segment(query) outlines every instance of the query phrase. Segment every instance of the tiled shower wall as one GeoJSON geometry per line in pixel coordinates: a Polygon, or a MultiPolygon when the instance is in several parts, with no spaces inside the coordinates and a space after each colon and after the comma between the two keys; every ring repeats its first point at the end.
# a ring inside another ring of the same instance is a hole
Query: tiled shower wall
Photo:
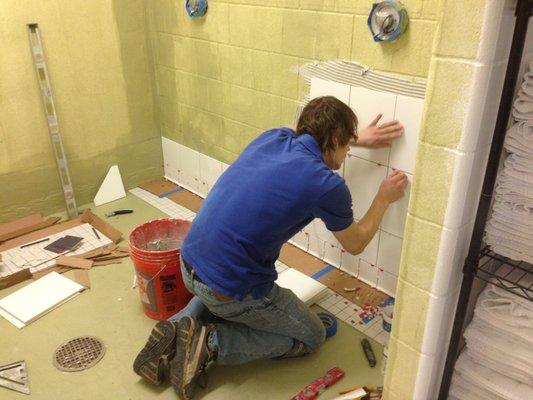
{"type": "MultiPolygon", "coordinates": [[[[340,172],[344,178],[352,194],[355,220],[361,219],[370,206],[381,182],[395,169],[403,171],[407,174],[409,181],[412,181],[413,172],[423,107],[423,99],[369,89],[316,78],[311,78],[310,98],[327,95],[332,95],[349,105],[357,114],[360,128],[367,126],[379,112],[383,114],[380,124],[395,119],[402,121],[406,133],[389,148],[376,149],[352,148],[340,172]]],[[[393,296],[396,290],[410,187],[408,183],[405,196],[390,206],[376,235],[360,255],[352,255],[344,251],[332,233],[328,231],[320,220],[315,220],[298,235],[294,239],[298,245],[318,257],[393,296]]]]}
{"type": "MultiPolygon", "coordinates": [[[[344,177],[353,197],[355,219],[359,219],[366,213],[383,179],[395,169],[405,171],[411,181],[414,169],[414,163],[423,108],[423,99],[382,92],[321,79],[312,78],[310,98],[326,95],[333,95],[352,107],[356,113],[362,127],[367,125],[379,112],[383,113],[383,122],[395,119],[401,120],[405,128],[405,134],[390,148],[367,150],[356,147],[352,149],[339,173],[344,177]]],[[[376,235],[360,255],[352,255],[344,251],[332,233],[328,231],[322,221],[316,219],[293,238],[292,243],[334,266],[338,267],[371,285],[393,296],[396,290],[410,187],[409,183],[404,197],[390,206],[376,235]]],[[[208,192],[227,165],[167,138],[163,138],[163,149],[165,176],[169,179],[204,197],[208,192]]]]}

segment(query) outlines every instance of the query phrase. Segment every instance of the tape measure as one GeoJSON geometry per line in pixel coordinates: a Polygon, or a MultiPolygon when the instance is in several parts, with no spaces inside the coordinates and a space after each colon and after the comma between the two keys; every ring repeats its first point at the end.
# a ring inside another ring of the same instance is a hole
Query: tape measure
{"type": "Polygon", "coordinates": [[[326,338],[328,338],[336,334],[337,330],[337,322],[336,318],[333,314],[326,312],[321,312],[317,314],[318,316],[321,320],[326,330],[326,338]]]}
{"type": "Polygon", "coordinates": [[[404,32],[408,24],[408,17],[406,9],[401,2],[390,0],[374,3],[369,15],[367,23],[373,37],[374,41],[394,41],[404,32]]]}
{"type": "Polygon", "coordinates": [[[192,18],[198,18],[203,16],[206,14],[208,7],[207,0],[186,0],[185,5],[186,10],[188,15],[192,18]]]}

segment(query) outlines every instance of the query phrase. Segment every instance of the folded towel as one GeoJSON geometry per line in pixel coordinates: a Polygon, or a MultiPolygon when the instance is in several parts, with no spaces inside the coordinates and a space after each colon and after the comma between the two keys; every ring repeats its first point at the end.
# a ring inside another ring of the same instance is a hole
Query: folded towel
{"type": "Polygon", "coordinates": [[[515,243],[518,249],[525,251],[531,251],[533,257],[533,242],[530,237],[516,232],[515,230],[503,224],[496,226],[491,220],[487,223],[485,232],[487,236],[493,237],[496,239],[502,239],[505,241],[501,243],[515,243]]]}
{"type": "Polygon", "coordinates": [[[512,113],[515,120],[520,121],[528,122],[529,121],[533,121],[533,96],[530,96],[524,92],[519,92],[519,93],[513,104],[513,108],[512,113]]]}
{"type": "Polygon", "coordinates": [[[512,154],[508,157],[507,157],[504,163],[504,170],[505,174],[509,176],[529,184],[533,187],[533,158],[527,158],[516,154],[512,154]]]}
{"type": "Polygon", "coordinates": [[[507,151],[511,153],[516,153],[530,158],[533,153],[533,124],[522,121],[523,122],[518,122],[513,125],[507,130],[504,144],[507,151]]]}
{"type": "Polygon", "coordinates": [[[533,399],[533,387],[530,386],[504,376],[473,361],[464,351],[459,357],[456,363],[455,368],[461,375],[464,379],[484,388],[488,391],[507,400],[516,400],[533,399]]]}
{"type": "MultiPolygon", "coordinates": [[[[523,307],[528,310],[533,311],[533,302],[527,300],[522,297],[516,295],[514,291],[509,291],[496,286],[491,284],[486,286],[485,290],[489,293],[487,294],[492,294],[496,297],[505,298],[509,299],[516,303],[521,307],[523,307]]],[[[524,282],[528,282],[529,284],[533,284],[533,275],[529,274],[523,277],[524,282]]],[[[531,321],[531,325],[533,328],[533,321],[531,321]]]]}
{"type": "Polygon", "coordinates": [[[513,336],[502,330],[494,327],[494,325],[488,324],[477,317],[476,316],[465,330],[464,335],[467,345],[472,352],[480,352],[486,357],[500,362],[505,365],[511,366],[521,373],[528,377],[528,380],[533,379],[533,349],[531,345],[520,339],[515,340],[513,336]]]}
{"type": "Polygon", "coordinates": [[[455,371],[452,380],[449,392],[448,400],[505,400],[504,398],[493,393],[487,390],[476,382],[474,382],[467,378],[465,379],[461,373],[455,371]]]}
{"type": "Polygon", "coordinates": [[[493,293],[485,290],[479,296],[474,312],[475,316],[481,321],[491,325],[496,329],[504,332],[509,335],[509,339],[518,340],[529,346],[533,346],[533,319],[530,319],[531,311],[507,299],[499,298],[494,298],[493,293]]]}
{"type": "Polygon", "coordinates": [[[510,203],[506,202],[496,198],[494,204],[493,209],[493,213],[500,215],[505,218],[511,223],[521,224],[525,226],[533,226],[533,212],[529,209],[523,206],[510,203]]]}

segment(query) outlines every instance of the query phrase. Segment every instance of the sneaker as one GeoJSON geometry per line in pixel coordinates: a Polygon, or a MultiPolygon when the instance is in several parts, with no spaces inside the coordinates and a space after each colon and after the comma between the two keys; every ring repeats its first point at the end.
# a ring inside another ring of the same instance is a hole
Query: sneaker
{"type": "Polygon", "coordinates": [[[161,321],[156,324],[151,333],[146,344],[137,356],[133,365],[134,372],[139,375],[152,385],[159,385],[164,381],[165,377],[168,373],[170,359],[175,355],[176,328],[174,324],[168,321],[161,321]]]}
{"type": "Polygon", "coordinates": [[[205,326],[199,325],[195,320],[190,317],[183,317],[178,323],[176,327],[176,354],[170,364],[170,379],[175,391],[180,399],[185,400],[189,400],[193,398],[196,388],[200,384],[199,380],[201,376],[205,376],[205,370],[208,364],[213,358],[213,353],[209,351],[207,344],[208,337],[213,328],[213,325],[205,326]]]}

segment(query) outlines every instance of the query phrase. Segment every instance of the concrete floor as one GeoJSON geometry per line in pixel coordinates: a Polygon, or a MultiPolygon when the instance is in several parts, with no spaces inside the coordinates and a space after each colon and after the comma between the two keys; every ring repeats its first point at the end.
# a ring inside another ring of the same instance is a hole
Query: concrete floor
{"type": "MultiPolygon", "coordinates": [[[[177,399],[173,389],[168,385],[156,388],[146,384],[132,371],[132,363],[137,353],[144,344],[154,322],[143,314],[137,290],[132,288],[134,268],[129,258],[124,258],[122,264],[95,267],[90,272],[91,289],[20,330],[0,317],[0,365],[22,360],[27,362],[32,399],[67,399],[71,400],[84,399],[177,399]],[[69,373],[59,371],[52,364],[53,351],[62,343],[74,337],[84,335],[96,336],[106,344],[106,353],[103,359],[94,367],[84,371],[69,373]]],[[[239,366],[226,367],[214,366],[208,370],[209,380],[208,389],[198,391],[196,399],[214,400],[265,399],[287,399],[301,388],[334,366],[338,366],[346,372],[346,376],[333,387],[321,394],[319,398],[325,400],[334,398],[342,388],[366,384],[382,385],[382,377],[380,373],[382,345],[370,339],[378,360],[376,368],[369,367],[359,344],[364,335],[340,321],[337,335],[329,339],[317,353],[298,359],[276,360],[263,360],[239,366]]],[[[123,244],[127,243],[127,235],[136,225],[149,220],[165,217],[163,213],[129,193],[126,198],[96,208],[91,204],[79,209],[89,208],[102,217],[105,212],[119,208],[133,208],[135,213],[109,218],[109,222],[124,234],[123,244]]],[[[0,398],[5,400],[26,398],[23,394],[0,388],[0,398]]],[[[27,284],[27,282],[0,291],[2,298],[27,284]]],[[[66,277],[73,277],[71,271],[66,273],[66,277]]]]}

